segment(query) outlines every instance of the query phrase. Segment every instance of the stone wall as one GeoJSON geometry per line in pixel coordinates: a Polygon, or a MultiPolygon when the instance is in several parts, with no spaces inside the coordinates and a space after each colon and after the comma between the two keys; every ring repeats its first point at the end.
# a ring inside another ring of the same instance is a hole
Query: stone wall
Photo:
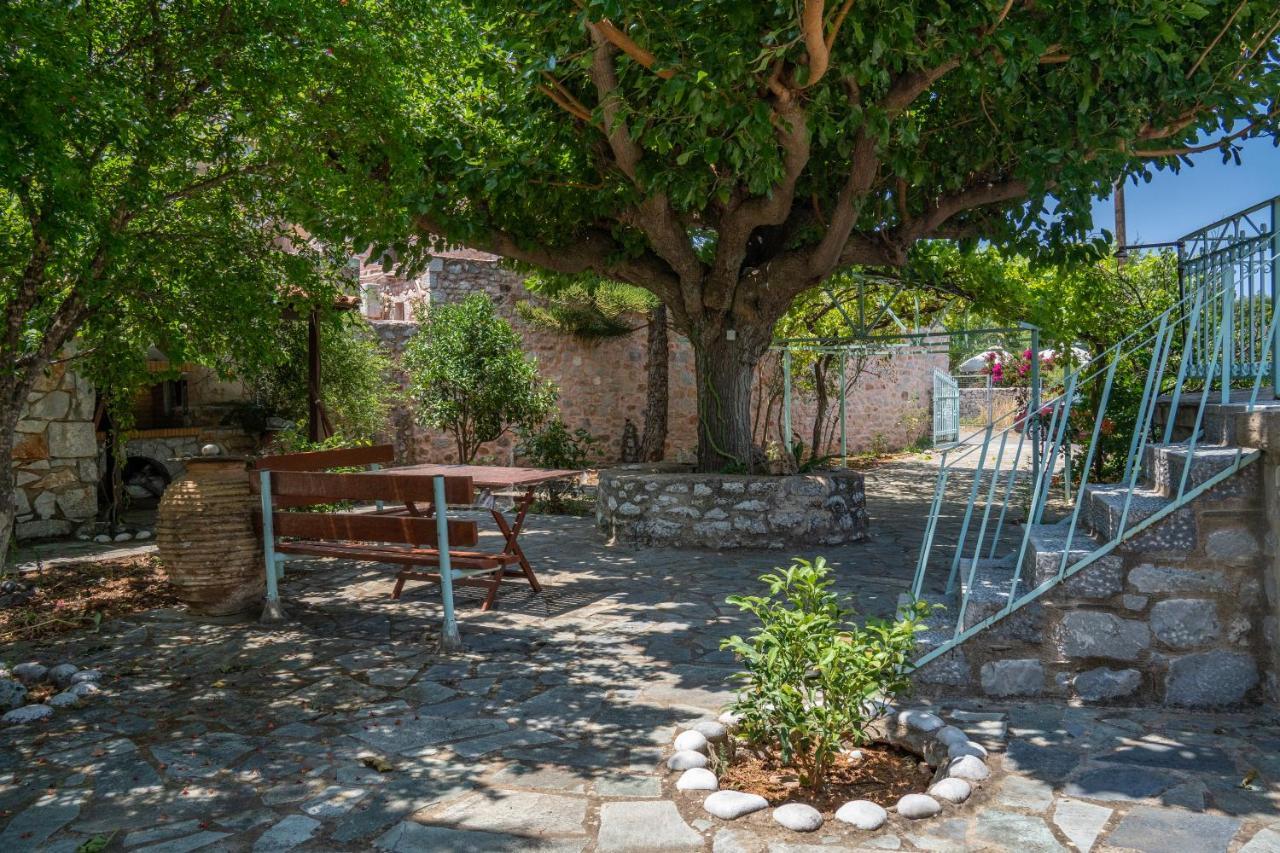
{"type": "MultiPolygon", "coordinates": [[[[424,276],[408,282],[366,264],[360,280],[366,291],[366,314],[383,344],[397,358],[417,324],[394,316],[412,317],[416,308],[429,301],[453,303],[475,292],[486,293],[522,337],[524,351],[537,359],[542,374],[560,386],[560,411],[570,428],[582,427],[601,440],[598,462],[621,460],[621,444],[627,420],[641,432],[647,391],[646,317],[629,318],[636,331],[617,338],[588,342],[530,325],[516,309],[521,301],[537,298],[524,289],[520,275],[500,267],[494,257],[462,249],[435,259],[424,276]]],[[[906,446],[928,430],[933,366],[946,366],[946,356],[912,349],[872,359],[847,403],[847,431],[849,452],[906,446]]],[[[697,414],[692,350],[684,338],[672,333],[669,348],[669,425],[666,459],[685,462],[696,458],[697,414]]],[[[423,462],[457,461],[452,437],[417,425],[409,408],[394,412],[387,438],[396,444],[402,458],[423,462]]],[[[477,458],[508,464],[516,461],[516,437],[507,435],[481,449],[477,458]]],[[[792,427],[809,444],[813,403],[796,394],[792,427]]],[[[777,411],[761,420],[765,430],[756,438],[761,445],[778,441],[777,411]]],[[[764,374],[775,367],[766,360],[758,389],[773,379],[764,374]]],[[[838,451],[839,435],[833,430],[827,452],[838,451]]]]}
{"type": "Polygon", "coordinates": [[[635,545],[710,548],[776,548],[840,544],[862,540],[868,536],[863,475],[855,471],[836,471],[777,477],[699,474],[673,471],[673,466],[628,465],[601,471],[597,493],[597,522],[609,539],[635,545]]]}
{"type": "Polygon", "coordinates": [[[37,380],[18,425],[12,462],[16,479],[17,512],[15,534],[19,540],[67,535],[81,524],[93,520],[97,512],[98,452],[93,423],[95,396],[90,384],[60,363],[52,366],[37,380]]]}
{"type": "MultiPolygon", "coordinates": [[[[1262,457],[1122,544],[1040,598],[928,665],[916,676],[929,693],[976,693],[998,698],[1049,695],[1082,702],[1211,707],[1280,700],[1277,616],[1280,611],[1280,587],[1275,554],[1280,515],[1278,458],[1265,448],[1262,457]]],[[[1145,517],[1178,487],[1185,449],[1149,447],[1144,467],[1145,483],[1132,499],[1130,524],[1145,517]]],[[[1072,547],[1073,562],[1111,536],[1124,505],[1124,489],[1108,486],[1090,495],[1072,547]]],[[[1013,558],[980,563],[965,625],[975,624],[1004,606],[1013,558]]],[[[1056,576],[1066,544],[1066,527],[1034,528],[1024,570],[1030,578],[1019,593],[1056,576]]],[[[1235,436],[1218,413],[1208,413],[1208,431],[1190,474],[1190,485],[1202,482],[1236,454],[1235,436]]],[[[1245,452],[1259,446],[1257,436],[1246,439],[1245,452]]]]}

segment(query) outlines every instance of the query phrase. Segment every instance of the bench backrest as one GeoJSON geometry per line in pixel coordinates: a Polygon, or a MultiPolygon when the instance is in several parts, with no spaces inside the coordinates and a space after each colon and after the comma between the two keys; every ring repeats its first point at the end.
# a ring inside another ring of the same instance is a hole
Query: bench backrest
{"type": "MultiPolygon", "coordinates": [[[[449,504],[471,504],[474,491],[472,478],[463,476],[444,477],[444,505],[437,504],[434,478],[408,475],[361,473],[326,473],[287,471],[270,471],[270,499],[264,502],[264,510],[270,509],[272,535],[309,539],[343,541],[361,541],[438,546],[437,519],[416,515],[386,515],[352,512],[280,512],[283,507],[351,501],[373,501],[433,508],[435,515],[447,516],[449,504]]],[[[475,521],[447,519],[449,547],[476,545],[478,541],[478,530],[475,521]]]]}
{"type": "Polygon", "coordinates": [[[394,452],[392,444],[379,445],[276,455],[261,457],[252,463],[253,470],[296,471],[322,472],[336,468],[363,468],[371,466],[389,466],[394,460],[394,452]]]}

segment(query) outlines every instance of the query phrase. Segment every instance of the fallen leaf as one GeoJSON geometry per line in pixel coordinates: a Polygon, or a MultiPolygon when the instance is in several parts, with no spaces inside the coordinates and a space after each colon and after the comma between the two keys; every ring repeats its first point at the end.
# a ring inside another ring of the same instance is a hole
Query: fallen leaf
{"type": "Polygon", "coordinates": [[[381,773],[387,773],[394,770],[394,766],[387,760],[379,756],[366,756],[361,760],[364,765],[381,773]]]}

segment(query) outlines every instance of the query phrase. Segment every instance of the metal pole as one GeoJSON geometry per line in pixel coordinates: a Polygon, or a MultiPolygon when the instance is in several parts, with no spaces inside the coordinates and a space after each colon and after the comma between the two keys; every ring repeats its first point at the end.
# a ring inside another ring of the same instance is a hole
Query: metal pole
{"type": "Polygon", "coordinates": [[[319,319],[317,311],[313,308],[308,315],[308,440],[313,443],[318,443],[325,438],[321,412],[321,351],[319,319]]]}
{"type": "Polygon", "coordinates": [[[1235,353],[1234,342],[1234,268],[1228,265],[1223,267],[1223,311],[1222,318],[1223,348],[1221,402],[1224,406],[1229,404],[1235,353]]]}
{"type": "MultiPolygon", "coordinates": [[[[1280,310],[1280,196],[1271,201],[1271,247],[1272,255],[1269,265],[1271,292],[1271,305],[1273,316],[1280,310]]],[[[1271,365],[1273,398],[1280,398],[1280,335],[1272,339],[1271,365]]]]}
{"type": "Polygon", "coordinates": [[[282,621],[285,617],[279,598],[278,587],[278,566],[279,556],[274,549],[273,510],[272,501],[271,470],[263,470],[259,472],[260,496],[262,512],[264,563],[266,582],[266,595],[261,621],[266,622],[282,621]]]}
{"type": "Polygon", "coordinates": [[[792,455],[792,424],[791,401],[791,353],[789,348],[783,350],[783,379],[784,383],[783,400],[784,433],[783,440],[783,445],[788,455],[792,455]]]}
{"type": "Polygon", "coordinates": [[[1030,400],[1026,428],[1032,430],[1032,483],[1036,482],[1040,474],[1041,456],[1041,450],[1039,442],[1039,415],[1041,395],[1040,380],[1040,331],[1038,327],[1029,326],[1030,334],[1030,348],[1031,362],[1030,367],[1031,381],[1030,400]]]}
{"type": "Polygon", "coordinates": [[[847,352],[842,352],[840,367],[840,433],[841,461],[842,467],[847,468],[847,457],[846,394],[846,378],[847,352]]]}
{"type": "Polygon", "coordinates": [[[444,621],[441,638],[441,648],[448,650],[460,649],[462,644],[455,617],[452,581],[452,572],[448,536],[448,517],[444,476],[433,477],[433,483],[440,573],[444,615],[444,621]]]}

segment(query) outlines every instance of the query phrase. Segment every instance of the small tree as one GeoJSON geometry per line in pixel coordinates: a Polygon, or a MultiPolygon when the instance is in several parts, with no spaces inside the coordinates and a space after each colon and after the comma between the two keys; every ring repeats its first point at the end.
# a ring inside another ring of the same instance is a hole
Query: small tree
{"type": "Polygon", "coordinates": [[[419,421],[430,427],[446,430],[454,437],[460,461],[471,462],[481,444],[497,439],[513,426],[532,427],[541,422],[552,410],[557,395],[556,386],[540,378],[535,361],[522,353],[520,337],[505,320],[497,316],[489,298],[475,293],[459,303],[434,306],[419,316],[421,327],[407,346],[403,362],[410,378],[410,394],[417,403],[419,421]]]}

